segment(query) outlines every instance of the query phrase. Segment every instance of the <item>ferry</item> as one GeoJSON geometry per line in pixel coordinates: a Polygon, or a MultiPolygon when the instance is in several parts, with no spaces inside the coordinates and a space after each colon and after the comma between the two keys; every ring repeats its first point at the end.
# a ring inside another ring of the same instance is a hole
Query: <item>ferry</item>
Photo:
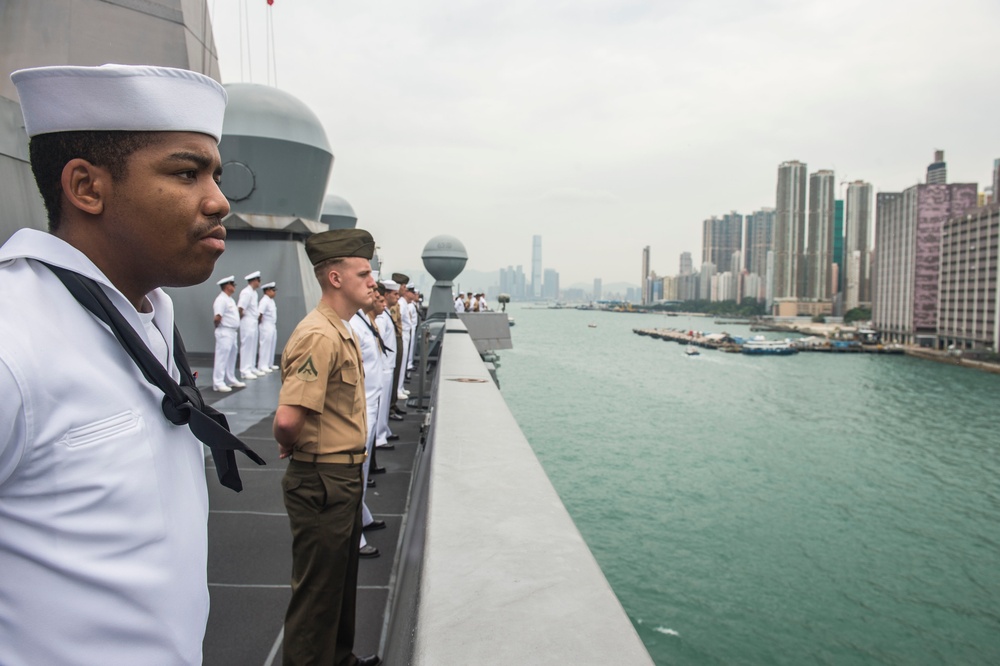
{"type": "Polygon", "coordinates": [[[793,346],[789,340],[761,340],[755,339],[744,342],[741,348],[741,353],[749,355],[789,355],[798,353],[798,349],[793,346]]]}

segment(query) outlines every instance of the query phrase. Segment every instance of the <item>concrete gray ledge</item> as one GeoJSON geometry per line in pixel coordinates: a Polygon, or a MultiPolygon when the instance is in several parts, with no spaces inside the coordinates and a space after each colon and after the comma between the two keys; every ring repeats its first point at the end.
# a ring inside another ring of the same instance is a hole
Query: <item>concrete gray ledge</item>
{"type": "MultiPolygon", "coordinates": [[[[424,539],[411,664],[422,666],[445,666],[463,664],[652,664],[649,654],[538,461],[468,336],[452,335],[445,338],[436,379],[433,424],[428,445],[430,458],[424,539]]],[[[448,319],[448,330],[464,330],[462,322],[448,319]]]]}

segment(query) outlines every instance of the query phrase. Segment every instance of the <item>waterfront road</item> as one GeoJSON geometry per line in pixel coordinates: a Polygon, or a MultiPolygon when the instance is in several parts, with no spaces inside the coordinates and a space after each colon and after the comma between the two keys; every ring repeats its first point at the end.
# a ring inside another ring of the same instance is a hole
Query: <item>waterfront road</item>
{"type": "MultiPolygon", "coordinates": [[[[192,355],[192,361],[200,377],[198,383],[207,401],[225,414],[233,431],[268,462],[261,468],[237,453],[244,490],[239,494],[220,486],[210,455],[205,459],[210,500],[208,577],[211,597],[211,609],[204,645],[205,666],[243,666],[280,664],[283,617],[290,594],[291,538],[280,485],[286,462],[279,460],[271,429],[280,383],[278,370],[228,394],[215,393],[206,385],[211,376],[210,358],[192,355]]],[[[377,463],[388,471],[374,476],[376,487],[368,489],[367,504],[377,519],[386,521],[386,529],[366,533],[366,539],[380,550],[380,557],[360,560],[355,654],[366,655],[380,651],[402,530],[405,525],[412,471],[418,448],[419,426],[423,417],[410,407],[403,421],[389,421],[394,432],[400,436],[393,451],[378,450],[377,463]]]]}

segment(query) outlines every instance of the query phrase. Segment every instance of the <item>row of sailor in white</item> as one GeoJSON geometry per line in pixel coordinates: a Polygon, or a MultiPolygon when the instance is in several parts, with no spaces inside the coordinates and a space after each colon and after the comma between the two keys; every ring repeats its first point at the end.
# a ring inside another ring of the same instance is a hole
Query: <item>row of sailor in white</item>
{"type": "MultiPolygon", "coordinates": [[[[365,501],[371,452],[374,443],[378,410],[381,399],[384,356],[370,324],[370,319],[363,310],[359,310],[351,319],[349,323],[357,338],[361,352],[365,376],[364,380],[367,412],[367,426],[366,449],[368,455],[363,465],[362,523],[367,525],[375,521],[365,501]]],[[[360,545],[363,549],[367,543],[363,532],[360,545]]]]}
{"type": "Polygon", "coordinates": [[[268,295],[268,291],[276,288],[276,282],[265,283],[261,288],[265,293],[259,300],[258,309],[260,314],[258,331],[259,337],[257,368],[257,373],[269,373],[279,368],[274,362],[276,347],[276,332],[277,310],[275,299],[268,295]]]}
{"type": "MultiPolygon", "coordinates": [[[[214,391],[227,392],[231,391],[231,387],[241,387],[245,385],[237,379],[235,373],[238,345],[239,312],[235,300],[223,289],[216,298],[213,304],[213,316],[219,318],[219,324],[214,328],[215,344],[212,381],[214,391]]],[[[223,287],[228,284],[235,284],[235,276],[229,276],[218,281],[216,285],[223,287]]]]}
{"type": "Polygon", "coordinates": [[[137,311],[84,254],[58,238],[36,230],[21,229],[0,250],[0,311],[17,315],[0,318],[0,482],[0,662],[6,666],[49,664],[199,664],[209,605],[206,568],[208,507],[203,447],[186,426],[173,426],[161,413],[162,392],[147,381],[110,331],[74,299],[56,276],[39,260],[71,270],[97,281],[114,305],[176,379],[180,379],[173,357],[173,305],[159,288],[146,295],[153,314],[147,326],[137,311]]]}
{"type": "Polygon", "coordinates": [[[389,408],[391,403],[391,394],[396,361],[395,347],[396,347],[395,327],[387,307],[376,319],[376,325],[385,349],[394,351],[385,353],[382,368],[382,392],[377,414],[377,419],[375,441],[375,446],[380,446],[388,444],[388,437],[391,433],[388,423],[389,408]]]}
{"type": "Polygon", "coordinates": [[[406,371],[410,356],[410,348],[411,336],[413,332],[413,327],[410,323],[411,312],[410,309],[410,302],[402,294],[399,298],[399,326],[402,330],[403,338],[403,345],[402,354],[400,357],[399,378],[396,385],[396,391],[399,400],[405,400],[410,393],[404,388],[403,383],[406,379],[406,371]]]}
{"type": "MultiPolygon", "coordinates": [[[[408,342],[406,346],[406,355],[404,358],[404,367],[407,372],[414,368],[414,351],[419,342],[416,331],[419,322],[418,309],[416,303],[405,300],[401,302],[402,309],[408,311],[408,317],[405,321],[409,331],[408,342]]],[[[413,284],[407,286],[412,290],[413,284]]]]}
{"type": "Polygon", "coordinates": [[[239,328],[240,340],[240,372],[243,380],[256,379],[261,373],[256,372],[258,348],[258,329],[259,317],[258,306],[259,298],[254,281],[259,284],[260,276],[260,271],[255,271],[244,277],[248,283],[241,292],[237,304],[241,316],[239,328]]]}

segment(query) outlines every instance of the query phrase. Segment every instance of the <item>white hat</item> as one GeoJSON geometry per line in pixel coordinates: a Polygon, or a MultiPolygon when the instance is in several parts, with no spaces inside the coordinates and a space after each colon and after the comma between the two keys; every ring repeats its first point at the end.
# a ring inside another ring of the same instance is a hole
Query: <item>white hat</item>
{"type": "Polygon", "coordinates": [[[410,283],[406,285],[408,289],[413,290],[414,290],[414,283],[410,282],[410,283]]]}
{"type": "Polygon", "coordinates": [[[371,275],[373,280],[377,282],[379,281],[379,271],[372,271],[371,275]]]}
{"type": "Polygon", "coordinates": [[[261,275],[260,271],[259,270],[251,273],[245,276],[245,280],[249,281],[255,279],[259,279],[261,275]]]}
{"type": "Polygon", "coordinates": [[[390,279],[382,280],[382,283],[386,289],[390,291],[394,291],[398,290],[400,285],[396,282],[390,279]]]}
{"type": "Polygon", "coordinates": [[[95,130],[152,131],[186,131],[204,133],[220,141],[227,95],[223,86],[210,77],[188,70],[163,67],[109,64],[98,67],[66,66],[39,67],[15,71],[10,77],[17,88],[28,137],[55,132],[95,130]]]}
{"type": "Polygon", "coordinates": [[[229,283],[235,283],[235,278],[234,274],[224,278],[218,281],[216,285],[222,286],[229,283]]]}
{"type": "Polygon", "coordinates": [[[263,285],[262,285],[261,289],[264,290],[271,289],[275,289],[276,287],[276,283],[272,281],[263,285]]]}

